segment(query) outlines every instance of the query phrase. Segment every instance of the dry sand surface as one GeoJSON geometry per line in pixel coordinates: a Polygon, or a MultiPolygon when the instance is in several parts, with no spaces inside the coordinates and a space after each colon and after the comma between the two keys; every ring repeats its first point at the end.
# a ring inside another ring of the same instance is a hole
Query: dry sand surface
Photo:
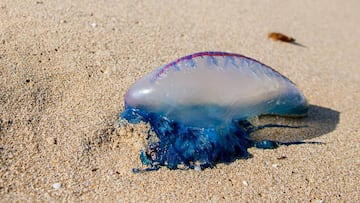
{"type": "Polygon", "coordinates": [[[360,182],[360,50],[360,1],[355,0],[253,1],[133,1],[109,0],[105,1],[39,0],[0,0],[0,200],[4,202],[13,201],[82,201],[97,200],[126,202],[131,201],[160,201],[227,202],[231,201],[270,202],[359,202],[360,182]],[[320,146],[311,144],[284,146],[274,150],[249,149],[254,158],[237,160],[229,164],[218,164],[216,168],[202,171],[161,169],[155,172],[132,174],[132,168],[142,167],[139,157],[139,150],[143,148],[147,129],[145,125],[136,125],[131,129],[115,131],[118,115],[123,109],[123,96],[131,84],[155,68],[184,55],[205,50],[224,51],[240,53],[258,60],[273,67],[296,83],[311,103],[309,117],[291,122],[309,124],[311,128],[294,131],[287,129],[275,129],[260,132],[257,136],[274,137],[281,140],[293,140],[302,139],[326,143],[320,146]],[[268,32],[281,32],[295,38],[299,45],[273,41],[267,38],[268,32]]]}

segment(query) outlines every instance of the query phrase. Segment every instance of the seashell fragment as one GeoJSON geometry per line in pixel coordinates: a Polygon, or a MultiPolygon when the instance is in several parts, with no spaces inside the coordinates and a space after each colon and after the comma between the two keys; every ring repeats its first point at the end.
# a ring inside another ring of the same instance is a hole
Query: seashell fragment
{"type": "MultiPolygon", "coordinates": [[[[127,121],[131,123],[148,122],[158,138],[156,142],[149,140],[146,152],[142,151],[140,157],[143,163],[150,166],[147,170],[157,169],[161,166],[166,166],[171,169],[176,169],[180,165],[194,169],[212,167],[219,162],[229,162],[239,157],[246,158],[250,156],[246,149],[253,146],[260,146],[260,148],[275,148],[281,143],[267,140],[256,142],[251,139],[250,134],[260,128],[252,125],[247,119],[265,114],[285,116],[305,116],[308,109],[308,104],[305,97],[298,89],[294,83],[270,67],[255,60],[238,54],[222,52],[200,52],[180,58],[155,70],[142,78],[132,85],[125,96],[125,110],[120,115],[120,123],[127,121]]],[[[138,172],[143,170],[134,170],[138,172]]]]}

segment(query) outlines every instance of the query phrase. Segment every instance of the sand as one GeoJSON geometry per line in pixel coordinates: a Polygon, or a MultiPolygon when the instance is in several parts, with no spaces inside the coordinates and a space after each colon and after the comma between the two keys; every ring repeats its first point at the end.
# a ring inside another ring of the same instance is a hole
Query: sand
{"type": "Polygon", "coordinates": [[[130,201],[203,202],[360,202],[360,112],[360,39],[360,2],[356,0],[280,1],[183,1],[124,1],[117,0],[99,1],[1,0],[0,5],[0,196],[1,202],[16,201],[108,201],[126,202],[130,201]],[[143,167],[139,159],[139,150],[143,148],[147,129],[143,124],[116,131],[118,115],[124,108],[123,101],[124,94],[131,84],[155,68],[182,56],[195,52],[208,50],[233,52],[246,55],[271,66],[294,81],[311,103],[309,117],[289,122],[309,124],[312,128],[294,131],[290,129],[276,129],[261,132],[259,136],[270,137],[286,140],[302,139],[325,143],[321,145],[312,144],[284,146],[274,150],[248,149],[254,158],[237,160],[229,164],[218,164],[216,168],[199,172],[194,170],[170,170],[163,168],[156,172],[133,174],[131,169],[143,167]],[[269,32],[281,32],[296,39],[297,45],[270,40],[267,36],[269,32]]]}

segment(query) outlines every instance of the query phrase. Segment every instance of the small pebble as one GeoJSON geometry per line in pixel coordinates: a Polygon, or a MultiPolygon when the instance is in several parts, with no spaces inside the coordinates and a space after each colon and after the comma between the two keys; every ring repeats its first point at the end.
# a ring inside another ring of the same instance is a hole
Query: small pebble
{"type": "Polygon", "coordinates": [[[246,181],[242,181],[242,182],[244,186],[248,186],[248,182],[246,181]]]}
{"type": "Polygon", "coordinates": [[[277,168],[279,167],[279,164],[273,164],[272,167],[277,168]]]}
{"type": "Polygon", "coordinates": [[[96,23],[91,23],[91,25],[94,29],[97,25],[96,23]]]}
{"type": "Polygon", "coordinates": [[[57,190],[61,188],[61,183],[54,183],[52,186],[53,188],[57,190]]]}
{"type": "Polygon", "coordinates": [[[280,160],[285,159],[288,157],[284,156],[281,156],[276,159],[280,160]]]}

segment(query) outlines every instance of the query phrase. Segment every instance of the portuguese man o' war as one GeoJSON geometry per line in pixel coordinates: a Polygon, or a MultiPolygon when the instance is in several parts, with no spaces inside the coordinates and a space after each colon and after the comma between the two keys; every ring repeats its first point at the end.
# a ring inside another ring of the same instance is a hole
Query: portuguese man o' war
{"type": "Polygon", "coordinates": [[[145,122],[150,124],[152,132],[156,133],[156,139],[152,139],[149,131],[147,148],[140,155],[141,162],[149,166],[146,170],[135,169],[134,172],[153,170],[165,166],[171,169],[184,168],[194,169],[213,167],[220,162],[229,162],[237,158],[247,158],[251,156],[246,149],[254,146],[260,148],[275,148],[282,143],[268,140],[258,141],[251,140],[251,133],[259,129],[272,126],[254,126],[249,122],[250,118],[262,115],[297,116],[305,116],[309,108],[306,99],[293,82],[270,67],[255,60],[239,54],[220,52],[200,52],[180,58],[155,70],[139,80],[129,89],[125,96],[125,109],[120,115],[120,125],[125,122],[134,123],[145,122]]]}

